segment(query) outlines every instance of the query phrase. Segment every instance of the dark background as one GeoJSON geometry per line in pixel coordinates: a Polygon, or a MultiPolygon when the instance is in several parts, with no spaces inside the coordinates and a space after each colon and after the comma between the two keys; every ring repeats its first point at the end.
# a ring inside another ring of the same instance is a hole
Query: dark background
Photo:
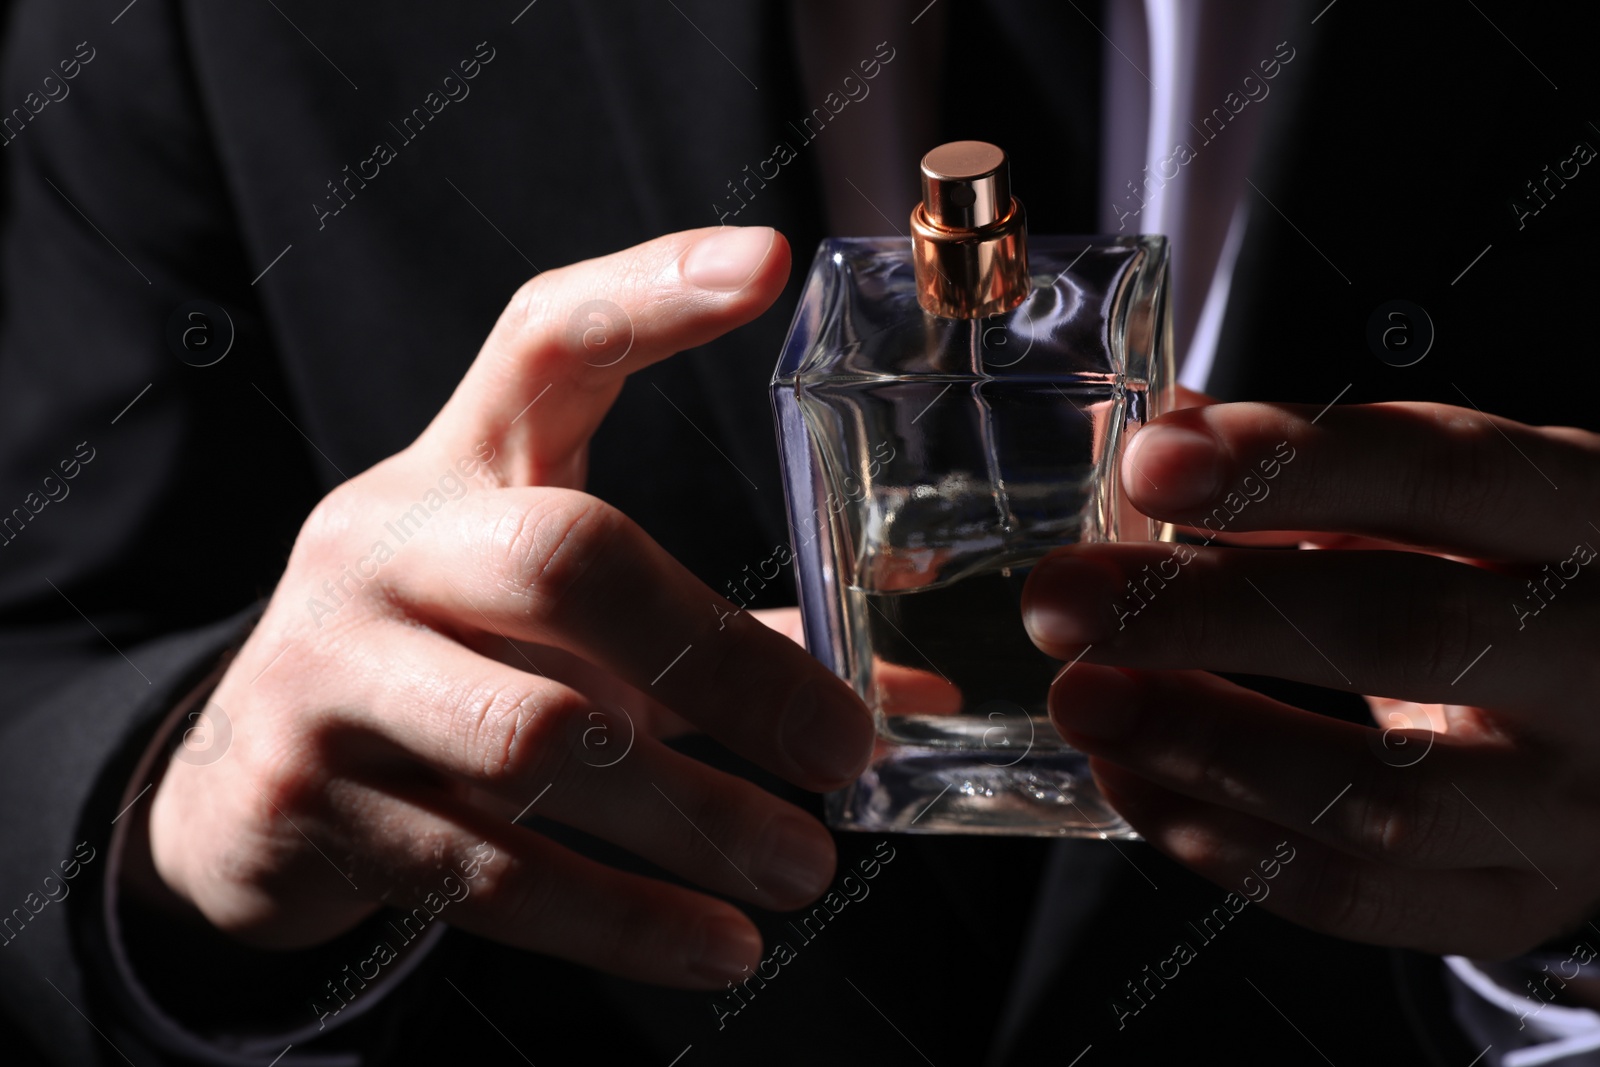
{"type": "MultiPolygon", "coordinates": [[[[113,3],[9,4],[2,105],[8,110],[84,37],[99,51],[62,101],[5,150],[0,346],[0,509],[13,506],[81,439],[97,447],[97,460],[0,555],[0,703],[6,724],[4,905],[70,839],[100,834],[122,786],[113,756],[149,739],[134,729],[73,748],[74,731],[50,731],[68,681],[125,669],[83,617],[149,669],[149,641],[226,620],[270,591],[302,516],[325,490],[409,442],[443,401],[511,291],[533,271],[615,249],[670,229],[711,224],[722,181],[769,153],[773,132],[814,105],[799,91],[781,6],[539,3],[510,27],[519,4],[278,5],[361,86],[356,93],[267,6],[140,1],[112,27],[113,3]],[[499,52],[472,89],[321,232],[308,206],[323,186],[484,38],[499,52]],[[172,310],[194,298],[225,306],[239,330],[234,351],[214,368],[184,366],[162,341],[172,310]],[[34,174],[49,176],[152,279],[148,287],[34,174]],[[762,85],[745,95],[690,19],[762,85]],[[109,422],[147,382],[151,391],[113,425],[109,422]],[[249,281],[292,244],[259,286],[249,281]]],[[[1286,8],[1284,36],[1300,53],[1275,84],[1255,182],[1272,201],[1255,204],[1211,390],[1221,397],[1353,403],[1406,398],[1475,405],[1522,420],[1593,427],[1590,251],[1600,184],[1587,167],[1520,231],[1510,202],[1581,140],[1597,146],[1593,41],[1576,9],[1505,3],[1403,5],[1341,0],[1286,8]],[[1421,364],[1389,367],[1366,344],[1373,309],[1399,298],[1424,307],[1438,335],[1421,364]]],[[[708,995],[650,991],[456,935],[372,1021],[348,1033],[411,1062],[517,1062],[504,1038],[537,1062],[655,1062],[708,1063],[978,1063],[1011,981],[1012,952],[1031,913],[1046,846],[1032,841],[894,839],[900,858],[748,1009],[718,1032],[708,995]]],[[[1013,1053],[1021,1060],[1156,1063],[1187,1055],[1235,1063],[1318,1062],[1426,1062],[1404,1006],[1438,993],[1428,980],[1394,982],[1395,954],[1311,935],[1252,907],[1120,1032],[1109,1004],[1224,894],[1136,844],[1080,855],[1098,907],[1013,1053]]],[[[806,152],[737,222],[779,225],[797,252],[790,294],[759,323],[720,343],[634,376],[594,444],[592,490],[634,516],[714,588],[769,553],[784,524],[764,386],[821,222],[815,153],[806,152]],[[694,425],[706,427],[760,488],[725,471],[694,425]]],[[[1006,146],[1036,233],[1095,230],[1099,6],[939,0],[947,21],[940,138],[982,137],[1006,146]]],[[[196,1015],[208,1000],[300,1002],[294,981],[228,961],[207,968],[175,947],[149,981],[196,1015]]],[[[45,1052],[119,1060],[30,975],[0,958],[10,1013],[78,1028],[45,1052]]],[[[81,1001],[137,1063],[159,1062],[91,974],[81,1001]]],[[[62,952],[94,958],[96,896],[82,892],[62,952]]],[[[1276,687],[1324,710],[1351,714],[1350,701],[1276,687]]],[[[841,839],[841,870],[877,841],[841,839]]],[[[765,603],[792,603],[792,591],[774,583],[765,603]]]]}

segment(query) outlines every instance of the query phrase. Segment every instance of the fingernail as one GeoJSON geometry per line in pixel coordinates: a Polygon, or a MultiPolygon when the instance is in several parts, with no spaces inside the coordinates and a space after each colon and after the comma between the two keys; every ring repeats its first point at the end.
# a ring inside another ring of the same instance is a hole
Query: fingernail
{"type": "Polygon", "coordinates": [[[805,683],[792,697],[782,719],[781,743],[787,755],[804,772],[826,781],[842,783],[854,777],[864,765],[871,751],[873,731],[870,718],[860,706],[814,681],[805,683]]]}
{"type": "Polygon", "coordinates": [[[1098,740],[1111,741],[1130,735],[1138,725],[1139,710],[1136,683],[1119,669],[1079,662],[1067,670],[1053,686],[1049,698],[1050,719],[1064,735],[1098,740]]]}
{"type": "Polygon", "coordinates": [[[797,819],[785,818],[768,832],[774,842],[765,861],[757,867],[754,878],[769,895],[784,901],[809,901],[819,896],[828,885],[834,866],[834,850],[832,842],[825,832],[797,819]]]}
{"type": "Polygon", "coordinates": [[[700,288],[715,291],[737,291],[746,285],[765,261],[774,243],[775,232],[771,227],[753,226],[720,229],[703,238],[689,250],[682,262],[682,275],[687,282],[700,288]]]}
{"type": "Polygon", "coordinates": [[[758,933],[746,922],[726,916],[717,916],[703,921],[701,925],[701,942],[698,951],[692,951],[687,962],[687,970],[696,977],[714,986],[738,979],[760,960],[762,944],[758,933]]]}
{"type": "Polygon", "coordinates": [[[1133,476],[1125,481],[1126,488],[1141,504],[1165,512],[1195,509],[1212,501],[1222,489],[1225,457],[1220,442],[1210,434],[1193,428],[1158,424],[1149,425],[1134,435],[1125,460],[1133,476]]]}
{"type": "Polygon", "coordinates": [[[1046,558],[1036,565],[1027,582],[1023,621],[1030,638],[1046,652],[1066,646],[1093,644],[1106,638],[1110,632],[1112,600],[1118,585],[1104,565],[1080,558],[1059,555],[1046,558]]]}

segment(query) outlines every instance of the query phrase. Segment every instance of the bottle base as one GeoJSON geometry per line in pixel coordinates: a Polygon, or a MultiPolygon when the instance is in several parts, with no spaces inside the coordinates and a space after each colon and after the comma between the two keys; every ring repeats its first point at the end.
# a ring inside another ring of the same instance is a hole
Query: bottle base
{"type": "Polygon", "coordinates": [[[999,764],[994,755],[880,741],[872,763],[854,783],[825,797],[828,824],[840,830],[937,834],[971,834],[1136,840],[1141,838],[1105,801],[1091,777],[1086,756],[1070,748],[1030,752],[1015,761],[999,764]]]}

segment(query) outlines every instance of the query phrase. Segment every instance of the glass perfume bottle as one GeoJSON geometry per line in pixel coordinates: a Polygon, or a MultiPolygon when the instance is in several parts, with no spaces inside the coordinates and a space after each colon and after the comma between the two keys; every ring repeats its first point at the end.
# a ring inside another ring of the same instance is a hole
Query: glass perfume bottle
{"type": "Polygon", "coordinates": [[[923,199],[912,212],[913,238],[832,238],[821,243],[771,384],[806,638],[811,651],[853,686],[874,713],[878,739],[872,762],[856,783],[827,797],[828,820],[836,827],[877,831],[1114,837],[1137,836],[1098,794],[1084,757],[1062,741],[1047,718],[1046,691],[1063,666],[1034,647],[1021,622],[1020,596],[1031,567],[1053,548],[1078,541],[1160,538],[1171,534],[1129,507],[1120,488],[1120,460],[1135,430],[1165,408],[1172,379],[1165,238],[1152,236],[1027,238],[1023,208],[1011,195],[1006,156],[994,145],[967,140],[937,147],[921,162],[923,199]]]}

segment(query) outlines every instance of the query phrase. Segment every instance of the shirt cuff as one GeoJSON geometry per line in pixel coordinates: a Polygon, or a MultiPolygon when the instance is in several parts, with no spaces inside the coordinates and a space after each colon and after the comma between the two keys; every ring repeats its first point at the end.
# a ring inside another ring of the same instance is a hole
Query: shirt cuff
{"type": "Polygon", "coordinates": [[[1530,957],[1503,963],[1475,962],[1459,956],[1445,956],[1452,1006],[1456,1020],[1474,1041],[1486,1047],[1486,1062],[1494,1067],[1537,1067],[1548,1064],[1558,1067],[1600,1067],[1600,1012],[1528,996],[1523,990],[1537,992],[1542,980],[1553,978],[1548,963],[1536,968],[1530,957]]]}
{"type": "MultiPolygon", "coordinates": [[[[152,969],[173,968],[167,948],[182,953],[183,932],[166,928],[161,916],[121,894],[121,881],[129,837],[137,820],[119,817],[108,849],[103,917],[116,990],[133,1024],[165,1051],[206,1065],[255,1067],[294,1048],[296,1054],[282,1057],[282,1065],[355,1067],[364,1061],[358,1049],[329,1047],[349,1043],[327,1040],[334,1032],[367,1014],[413,972],[446,932],[445,923],[431,922],[414,932],[417,921],[407,917],[402,929],[393,925],[397,913],[388,908],[327,945],[297,953],[260,953],[218,937],[220,951],[236,956],[223,971],[231,975],[270,970],[279,994],[263,1004],[259,1016],[234,1011],[221,1026],[209,1027],[204,1019],[185,1018],[148,978],[152,969]],[[362,973],[368,963],[380,968],[376,976],[362,973]]],[[[123,798],[123,812],[149,799],[144,791],[158,783],[167,762],[181,746],[192,753],[191,730],[221,730],[219,723],[202,723],[198,717],[231,660],[231,653],[170,712],[142,757],[123,798]]],[[[204,974],[185,972],[183,985],[205,984],[204,974]]]]}

